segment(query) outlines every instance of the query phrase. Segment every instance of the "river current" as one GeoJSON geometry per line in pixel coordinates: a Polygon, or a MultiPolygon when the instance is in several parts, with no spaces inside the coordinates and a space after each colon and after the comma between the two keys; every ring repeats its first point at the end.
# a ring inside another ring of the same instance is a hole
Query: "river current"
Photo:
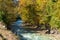
{"type": "Polygon", "coordinates": [[[26,31],[26,29],[22,28],[22,25],[23,21],[22,20],[18,20],[11,25],[12,27],[11,31],[17,35],[18,37],[19,35],[20,40],[52,40],[52,39],[46,36],[41,35],[38,33],[26,31]]]}

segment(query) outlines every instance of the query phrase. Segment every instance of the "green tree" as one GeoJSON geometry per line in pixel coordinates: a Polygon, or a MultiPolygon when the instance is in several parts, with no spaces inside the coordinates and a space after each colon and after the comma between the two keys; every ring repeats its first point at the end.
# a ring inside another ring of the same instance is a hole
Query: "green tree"
{"type": "Polygon", "coordinates": [[[2,14],[3,16],[4,12],[0,11],[0,21],[4,21],[2,19],[2,14]]]}

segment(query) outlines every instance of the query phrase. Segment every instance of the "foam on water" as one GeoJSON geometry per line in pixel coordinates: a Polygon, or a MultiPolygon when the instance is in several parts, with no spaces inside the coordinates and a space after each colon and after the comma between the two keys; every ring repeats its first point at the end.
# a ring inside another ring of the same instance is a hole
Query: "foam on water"
{"type": "Polygon", "coordinates": [[[21,33],[25,31],[23,28],[19,28],[22,27],[17,25],[21,25],[23,21],[19,20],[15,22],[12,28],[12,32],[13,32],[20,37],[20,40],[53,40],[48,37],[44,36],[34,33],[29,33],[31,32],[27,33],[21,33]]]}

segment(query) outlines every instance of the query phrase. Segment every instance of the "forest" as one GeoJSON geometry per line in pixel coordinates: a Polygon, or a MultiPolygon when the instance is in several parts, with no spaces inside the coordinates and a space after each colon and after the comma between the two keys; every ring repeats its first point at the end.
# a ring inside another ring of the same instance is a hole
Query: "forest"
{"type": "Polygon", "coordinates": [[[4,1],[6,0],[2,1],[4,0],[0,0],[0,21],[4,21],[3,22],[7,24],[5,25],[10,25],[11,23],[16,21],[18,19],[16,19],[18,15],[20,16],[22,20],[26,23],[28,23],[32,25],[34,25],[38,27],[39,27],[39,25],[43,24],[43,25],[47,24],[46,25],[48,24],[52,27],[50,28],[55,28],[60,29],[60,1],[58,0],[27,0],[29,1],[25,0],[20,1],[22,0],[15,1],[9,0],[4,1]],[[13,16],[14,16],[14,17],[13,18],[13,16]]]}

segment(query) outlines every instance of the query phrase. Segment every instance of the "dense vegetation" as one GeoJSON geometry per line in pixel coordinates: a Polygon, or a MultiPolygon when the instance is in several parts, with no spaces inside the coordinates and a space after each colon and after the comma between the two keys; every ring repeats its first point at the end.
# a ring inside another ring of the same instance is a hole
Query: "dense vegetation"
{"type": "Polygon", "coordinates": [[[17,16],[19,13],[19,15],[22,19],[24,22],[29,23],[33,25],[35,25],[39,27],[40,24],[44,24],[42,25],[48,24],[52,27],[50,28],[60,28],[60,10],[59,12],[60,8],[60,0],[19,0],[19,2],[17,1],[13,2],[15,1],[9,0],[4,1],[6,0],[2,1],[4,0],[0,0],[0,12],[1,10],[0,14],[3,12],[4,14],[2,16],[0,15],[0,21],[2,19],[6,24],[10,24],[15,21],[16,21],[17,16]]]}
{"type": "Polygon", "coordinates": [[[22,20],[25,20],[23,21],[28,22],[34,25],[38,25],[43,24],[45,25],[46,23],[52,26],[50,27],[53,28],[59,28],[60,26],[60,16],[59,18],[60,14],[59,15],[60,11],[59,13],[60,7],[59,3],[60,5],[59,1],[60,2],[59,0],[34,0],[36,1],[32,0],[27,0],[29,1],[26,0],[22,0],[24,1],[20,1],[20,11],[18,12],[22,13],[20,15],[22,16],[22,20]]]}
{"type": "Polygon", "coordinates": [[[4,11],[4,14],[2,16],[3,21],[7,24],[9,25],[10,24],[15,21],[16,21],[16,16],[17,18],[16,14],[17,16],[17,8],[16,10],[17,6],[15,6],[14,2],[11,0],[3,0],[5,1],[1,0],[0,1],[0,9],[3,13],[4,11]]]}

